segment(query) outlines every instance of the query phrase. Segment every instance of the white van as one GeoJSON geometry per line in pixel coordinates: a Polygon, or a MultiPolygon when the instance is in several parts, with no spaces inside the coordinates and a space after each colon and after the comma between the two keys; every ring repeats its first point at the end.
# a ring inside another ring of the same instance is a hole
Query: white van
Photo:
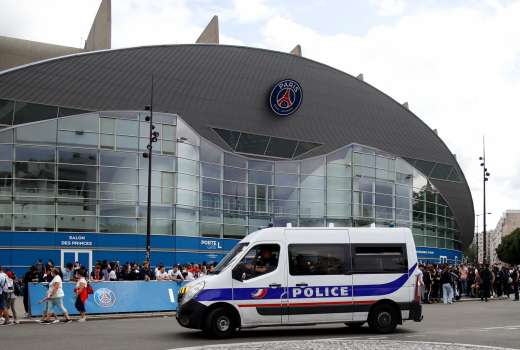
{"type": "Polygon", "coordinates": [[[178,322],[184,327],[201,329],[208,334],[220,338],[229,337],[238,329],[265,326],[304,325],[326,323],[344,323],[351,327],[358,327],[367,322],[372,329],[384,333],[390,332],[405,320],[422,321],[422,309],[418,299],[416,271],[417,265],[416,249],[410,228],[304,228],[278,227],[262,229],[247,236],[230,251],[217,266],[215,273],[189,283],[179,291],[177,317],[178,322]]]}

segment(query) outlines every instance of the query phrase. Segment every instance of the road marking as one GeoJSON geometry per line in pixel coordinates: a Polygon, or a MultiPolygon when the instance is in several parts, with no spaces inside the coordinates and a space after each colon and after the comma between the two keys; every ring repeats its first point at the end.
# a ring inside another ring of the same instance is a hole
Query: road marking
{"type": "Polygon", "coordinates": [[[169,288],[168,290],[169,296],[171,303],[175,303],[174,293],[173,292],[172,288],[169,288]]]}
{"type": "Polygon", "coordinates": [[[506,326],[489,327],[485,328],[481,328],[480,331],[485,331],[499,329],[513,330],[520,329],[520,325],[504,325],[506,326]]]}

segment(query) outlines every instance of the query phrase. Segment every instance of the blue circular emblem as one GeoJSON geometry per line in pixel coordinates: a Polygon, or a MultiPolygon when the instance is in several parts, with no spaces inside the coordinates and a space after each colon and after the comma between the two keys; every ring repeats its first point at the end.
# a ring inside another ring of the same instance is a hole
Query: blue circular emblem
{"type": "Polygon", "coordinates": [[[116,296],[114,292],[111,290],[107,288],[98,288],[94,293],[94,300],[97,305],[101,307],[105,307],[106,308],[111,307],[115,304],[116,300],[116,296]]]}
{"type": "Polygon", "coordinates": [[[271,109],[278,115],[283,116],[287,116],[292,114],[297,111],[301,104],[302,100],[302,90],[300,84],[294,80],[290,79],[286,79],[280,81],[275,84],[271,91],[269,99],[271,109]]]}

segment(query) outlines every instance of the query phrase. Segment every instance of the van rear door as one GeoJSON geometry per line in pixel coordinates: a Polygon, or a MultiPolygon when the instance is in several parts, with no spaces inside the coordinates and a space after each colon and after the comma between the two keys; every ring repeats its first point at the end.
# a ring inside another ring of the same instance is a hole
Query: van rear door
{"type": "Polygon", "coordinates": [[[288,324],[323,322],[348,322],[352,320],[352,276],[349,269],[350,259],[347,252],[349,239],[348,230],[318,228],[310,229],[286,229],[286,240],[288,255],[288,310],[288,324]]]}

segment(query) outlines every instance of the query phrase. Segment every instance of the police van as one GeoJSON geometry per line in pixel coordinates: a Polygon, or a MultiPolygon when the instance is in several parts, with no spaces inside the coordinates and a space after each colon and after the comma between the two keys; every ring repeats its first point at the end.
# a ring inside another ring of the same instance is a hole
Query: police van
{"type": "Polygon", "coordinates": [[[405,320],[422,321],[422,313],[416,279],[417,259],[416,250],[411,231],[407,228],[313,228],[271,227],[251,233],[237,244],[216,267],[214,273],[189,283],[179,290],[177,320],[184,327],[199,329],[212,336],[220,338],[230,337],[237,329],[267,326],[302,325],[333,323],[344,323],[350,327],[361,327],[366,321],[373,330],[383,333],[391,332],[405,320]]]}

